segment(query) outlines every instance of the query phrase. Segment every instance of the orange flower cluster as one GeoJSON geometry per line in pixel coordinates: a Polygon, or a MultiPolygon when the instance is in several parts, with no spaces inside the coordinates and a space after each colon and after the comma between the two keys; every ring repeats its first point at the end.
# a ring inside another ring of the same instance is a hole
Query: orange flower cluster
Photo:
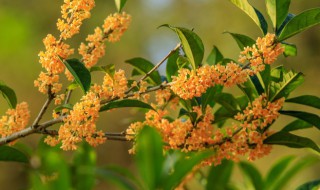
{"type": "Polygon", "coordinates": [[[64,39],[70,38],[75,34],[79,33],[80,27],[82,25],[82,21],[88,18],[92,15],[90,13],[91,9],[95,6],[95,1],[93,0],[64,0],[64,4],[61,7],[62,18],[57,20],[57,26],[59,31],[61,32],[60,37],[64,39]]]}
{"type": "Polygon", "coordinates": [[[2,138],[12,134],[21,130],[25,128],[29,121],[30,117],[30,112],[28,108],[28,104],[25,102],[21,102],[23,103],[17,104],[15,109],[8,109],[5,115],[0,118],[0,134],[2,138]]]}
{"type": "Polygon", "coordinates": [[[103,31],[101,28],[97,27],[92,35],[87,35],[89,36],[85,39],[88,43],[88,45],[83,44],[82,42],[79,48],[79,54],[83,56],[83,61],[85,64],[87,68],[89,68],[93,66],[97,63],[98,59],[105,55],[105,46],[104,42],[107,40],[111,42],[119,41],[122,35],[127,29],[129,25],[131,20],[131,16],[125,13],[120,14],[118,13],[113,14],[115,15],[111,15],[106,18],[103,25],[103,31]]]}
{"type": "Polygon", "coordinates": [[[59,83],[59,75],[53,75],[48,73],[42,72],[40,72],[39,77],[38,79],[34,81],[34,86],[39,88],[39,91],[44,94],[48,93],[49,87],[50,85],[50,91],[53,93],[57,93],[61,90],[62,86],[63,85],[59,83]]]}
{"type": "Polygon", "coordinates": [[[248,75],[253,75],[260,71],[264,70],[264,64],[271,64],[282,52],[283,54],[283,49],[280,44],[275,42],[275,34],[268,34],[263,38],[257,38],[256,44],[251,47],[246,47],[240,56],[239,62],[244,63],[249,60],[251,68],[243,68],[239,65],[235,63],[231,62],[224,66],[219,64],[210,66],[206,65],[199,68],[195,70],[191,70],[184,68],[179,70],[178,76],[173,76],[173,82],[171,86],[171,90],[181,98],[184,99],[190,99],[194,97],[199,97],[210,87],[214,86],[218,84],[223,85],[228,87],[246,82],[248,75]]]}
{"type": "Polygon", "coordinates": [[[107,17],[104,22],[103,26],[104,32],[106,35],[108,41],[111,42],[115,42],[120,40],[120,38],[127,29],[131,21],[131,16],[123,12],[122,14],[118,13],[116,13],[107,17]]]}
{"type": "Polygon", "coordinates": [[[73,108],[70,112],[68,116],[64,119],[64,123],[59,129],[59,134],[57,138],[51,137],[50,136],[44,141],[53,147],[60,142],[62,142],[61,148],[64,150],[74,150],[77,148],[76,144],[80,142],[84,139],[92,146],[96,146],[103,143],[106,139],[102,131],[97,131],[95,124],[99,116],[100,100],[94,92],[89,92],[84,96],[82,97],[80,102],[76,103],[73,108]]]}
{"type": "MultiPolygon", "coordinates": [[[[199,107],[193,107],[193,112],[197,114],[196,123],[192,123],[189,119],[177,119],[171,122],[164,116],[168,113],[163,110],[154,111],[152,110],[146,113],[144,122],[138,122],[131,124],[126,132],[128,140],[133,140],[136,134],[146,125],[156,128],[160,133],[162,135],[163,141],[167,143],[166,149],[178,149],[182,151],[200,151],[208,148],[217,151],[214,156],[207,160],[208,165],[210,163],[218,164],[225,158],[237,161],[239,157],[248,154],[248,159],[251,160],[261,157],[269,153],[272,146],[263,144],[263,140],[267,138],[271,133],[264,128],[273,122],[279,115],[279,111],[284,103],[284,99],[280,99],[273,102],[268,102],[265,95],[262,95],[252,102],[252,105],[247,106],[243,113],[239,113],[235,118],[241,122],[240,125],[234,124],[233,126],[220,129],[213,126],[214,116],[212,112],[212,108],[208,106],[204,111],[199,107]],[[258,127],[263,132],[257,131],[258,127]]],[[[129,151],[134,153],[134,147],[129,151]]]]}

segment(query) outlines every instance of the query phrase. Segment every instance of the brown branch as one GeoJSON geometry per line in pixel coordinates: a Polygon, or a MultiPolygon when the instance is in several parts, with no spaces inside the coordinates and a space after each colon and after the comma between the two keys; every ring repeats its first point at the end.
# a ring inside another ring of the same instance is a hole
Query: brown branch
{"type": "Polygon", "coordinates": [[[34,121],[31,127],[31,128],[36,129],[39,127],[38,125],[39,121],[43,118],[42,117],[46,111],[49,105],[53,99],[54,98],[54,94],[51,93],[51,88],[49,87],[48,93],[48,97],[46,101],[42,107],[38,115],[34,121]]]}

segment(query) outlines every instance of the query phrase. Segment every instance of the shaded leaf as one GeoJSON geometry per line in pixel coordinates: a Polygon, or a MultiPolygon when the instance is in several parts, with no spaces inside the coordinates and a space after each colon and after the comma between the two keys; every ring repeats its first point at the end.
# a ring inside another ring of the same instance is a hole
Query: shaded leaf
{"type": "Polygon", "coordinates": [[[6,85],[4,83],[0,82],[0,92],[7,102],[10,108],[14,109],[16,106],[17,102],[17,98],[15,93],[13,89],[12,89],[6,85]]]}
{"type": "Polygon", "coordinates": [[[138,189],[131,180],[130,180],[125,176],[124,176],[120,173],[119,172],[107,169],[98,168],[97,170],[96,168],[96,175],[107,181],[109,181],[115,184],[123,189],[128,190],[136,190],[138,189]]]}
{"type": "Polygon", "coordinates": [[[243,50],[245,47],[249,46],[253,46],[251,45],[255,44],[255,40],[254,40],[251,38],[245,35],[234,33],[228,32],[224,32],[230,34],[234,39],[237,43],[239,48],[241,49],[239,50],[243,50]]]}
{"type": "Polygon", "coordinates": [[[281,41],[282,41],[291,37],[303,31],[320,23],[320,8],[314,8],[305,11],[294,17],[285,25],[282,31],[279,36],[278,40],[281,41]]]}
{"type": "Polygon", "coordinates": [[[169,28],[176,32],[180,40],[184,51],[191,64],[193,69],[199,68],[197,67],[201,65],[204,54],[204,46],[199,36],[191,30],[184,28],[180,27],[176,27],[167,24],[160,26],[160,27],[164,26],[169,28]]]}
{"type": "Polygon", "coordinates": [[[159,133],[153,128],[146,126],[145,125],[138,135],[137,140],[136,153],[135,157],[139,172],[142,179],[145,183],[148,189],[155,189],[162,183],[161,176],[162,168],[164,160],[162,145],[162,139],[159,133]]]}
{"type": "MultiPolygon", "coordinates": [[[[136,70],[145,75],[146,74],[155,67],[154,66],[151,62],[143,58],[138,58],[140,57],[136,58],[135,58],[124,61],[129,64],[135,68],[136,70]]],[[[149,76],[147,79],[149,79],[148,82],[154,85],[158,85],[161,84],[161,79],[160,75],[158,71],[153,71],[149,76]]]]}
{"type": "Polygon", "coordinates": [[[309,128],[313,127],[313,125],[305,121],[298,119],[296,120],[295,120],[284,127],[281,131],[286,132],[288,132],[296,130],[309,128]]]}
{"type": "Polygon", "coordinates": [[[222,92],[223,88],[223,86],[221,85],[216,85],[213,87],[208,88],[206,92],[201,96],[202,103],[201,106],[202,104],[202,109],[205,110],[208,104],[209,105],[211,106],[209,107],[213,107],[215,104],[214,97],[218,94],[222,92]]]}
{"type": "Polygon", "coordinates": [[[268,26],[266,21],[261,13],[256,9],[246,0],[228,0],[231,2],[247,14],[259,27],[263,33],[264,34],[266,34],[268,29],[268,26]]]}
{"type": "Polygon", "coordinates": [[[267,11],[269,16],[270,17],[273,24],[273,27],[277,30],[286,18],[288,13],[290,2],[291,4],[291,0],[266,0],[267,11]]]}
{"type": "Polygon", "coordinates": [[[241,110],[239,110],[239,106],[237,102],[237,101],[232,94],[224,93],[219,93],[214,96],[213,100],[221,105],[231,113],[236,113],[241,110]]]}
{"type": "Polygon", "coordinates": [[[209,55],[210,56],[208,56],[206,61],[208,65],[215,65],[223,60],[224,57],[223,56],[219,49],[215,46],[214,46],[209,55]]]}
{"type": "Polygon", "coordinates": [[[280,131],[276,133],[275,133],[268,137],[264,141],[265,144],[269,144],[282,145],[287,146],[293,148],[310,148],[318,152],[320,152],[320,150],[318,146],[310,139],[305,137],[298,136],[290,133],[280,131]]]}
{"type": "Polygon", "coordinates": [[[89,91],[91,83],[91,76],[89,71],[82,62],[81,62],[77,59],[69,59],[64,61],[59,57],[60,59],[64,64],[72,75],[77,83],[85,93],[89,91]]]}
{"type": "Polygon", "coordinates": [[[320,187],[320,179],[312,181],[306,183],[299,186],[296,190],[318,190],[320,187]]]}
{"type": "Polygon", "coordinates": [[[262,95],[260,94],[265,93],[265,91],[258,77],[256,76],[258,75],[252,75],[254,76],[249,76],[251,81],[252,81],[253,84],[255,88],[259,95],[262,95]]]}
{"type": "Polygon", "coordinates": [[[237,85],[240,89],[247,97],[250,101],[251,102],[255,100],[259,95],[251,79],[249,77],[248,80],[245,82],[241,84],[237,85]]]}
{"type": "Polygon", "coordinates": [[[245,162],[240,162],[239,165],[242,171],[245,175],[252,183],[253,185],[256,190],[261,189],[263,189],[263,182],[262,177],[260,173],[252,164],[245,162]]]}
{"type": "Polygon", "coordinates": [[[121,11],[125,5],[127,1],[128,0],[115,0],[115,2],[118,12],[122,12],[121,11]]]}
{"type": "Polygon", "coordinates": [[[138,100],[130,99],[125,99],[121,100],[113,101],[104,105],[100,107],[100,112],[105,111],[116,108],[134,107],[141,108],[151,109],[154,110],[154,108],[148,104],[138,100]]]}
{"type": "Polygon", "coordinates": [[[170,83],[172,80],[172,78],[170,77],[177,75],[179,69],[177,64],[177,60],[179,56],[179,51],[176,51],[168,58],[166,68],[166,73],[167,79],[170,83]]]}
{"type": "Polygon", "coordinates": [[[310,95],[303,95],[301,96],[300,96],[292,98],[286,99],[286,102],[288,102],[300,104],[313,107],[319,109],[320,109],[320,98],[316,96],[310,95]]]}
{"type": "Polygon", "coordinates": [[[17,162],[28,163],[29,161],[29,159],[27,155],[24,155],[26,154],[22,152],[17,149],[7,146],[0,146],[0,161],[12,161],[17,162]]]}
{"type": "Polygon", "coordinates": [[[233,162],[229,160],[223,160],[221,164],[216,166],[212,165],[208,175],[206,189],[209,190],[223,190],[227,189],[230,178],[232,173],[233,167],[233,162]]]}
{"type": "Polygon", "coordinates": [[[319,129],[320,129],[320,117],[318,115],[311,113],[299,111],[294,111],[280,110],[279,113],[282,114],[287,115],[298,118],[309,123],[314,125],[315,126],[319,129]]]}

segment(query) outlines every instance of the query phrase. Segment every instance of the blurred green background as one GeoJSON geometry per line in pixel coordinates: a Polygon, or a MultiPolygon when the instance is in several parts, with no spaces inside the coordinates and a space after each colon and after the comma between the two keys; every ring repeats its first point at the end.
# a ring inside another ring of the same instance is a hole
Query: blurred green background
{"type": "MultiPolygon", "coordinates": [[[[102,65],[110,63],[116,64],[116,69],[124,68],[129,74],[130,70],[123,61],[135,57],[143,57],[156,63],[175,46],[178,40],[172,31],[164,28],[156,29],[163,24],[192,28],[202,39],[205,45],[206,56],[214,45],[218,46],[224,56],[237,59],[239,52],[237,45],[229,35],[222,33],[226,31],[245,34],[255,39],[262,34],[250,18],[229,2],[220,0],[181,0],[177,1],[169,0],[136,0],[128,1],[124,10],[132,15],[133,20],[129,30],[125,34],[120,42],[113,44],[107,43],[106,56],[98,63],[102,65]]],[[[49,32],[57,37],[56,21],[60,16],[60,7],[64,1],[40,0],[0,0],[0,79],[16,91],[18,102],[25,101],[29,103],[33,120],[46,98],[33,87],[33,82],[37,77],[41,69],[37,54],[44,49],[42,40],[49,32]]],[[[289,40],[290,43],[295,43],[298,48],[298,57],[282,58],[277,62],[283,64],[287,68],[303,72],[305,76],[305,83],[292,95],[301,95],[305,94],[320,95],[320,82],[319,78],[320,60],[320,27],[317,26],[289,40]]],[[[109,141],[97,148],[99,165],[114,164],[134,168],[131,157],[127,151],[131,145],[125,142],[113,142],[109,141]]],[[[76,49],[89,33],[90,35],[96,26],[101,26],[105,17],[116,11],[113,0],[96,0],[96,6],[93,10],[91,19],[84,21],[81,32],[68,42],[76,49]]],[[[143,117],[143,115],[134,110],[121,109],[108,113],[103,113],[99,119],[98,126],[109,132],[121,132],[133,121],[143,117]]],[[[11,163],[0,163],[0,183],[1,189],[27,189],[27,174],[23,165],[11,163]]],[[[294,154],[300,156],[310,154],[310,150],[302,149],[291,149],[283,147],[274,147],[273,153],[255,162],[258,167],[264,171],[278,158],[284,155],[294,154]]],[[[299,174],[287,189],[291,189],[304,182],[319,178],[320,163],[314,167],[310,168],[299,174]]],[[[313,7],[320,6],[320,0],[294,0],[291,5],[290,12],[296,14],[313,7]]],[[[36,150],[40,135],[33,135],[21,140],[36,150]]],[[[319,131],[311,129],[299,134],[311,137],[320,145],[319,131]]],[[[275,129],[292,120],[292,118],[282,116],[275,124],[275,129]]],[[[264,1],[252,1],[253,5],[265,14],[264,1]]],[[[8,107],[3,99],[0,99],[0,115],[4,114],[8,107]]],[[[95,189],[105,189],[109,185],[101,181],[95,189]]],[[[317,110],[303,107],[299,108],[319,114],[317,110]]],[[[99,75],[94,80],[100,83],[103,76],[99,75]]],[[[42,121],[51,117],[50,110],[42,121]]],[[[80,96],[80,92],[73,97],[74,102],[80,96]]],[[[164,67],[159,68],[164,74],[164,67]]],[[[294,108],[293,106],[285,109],[294,108]]]]}

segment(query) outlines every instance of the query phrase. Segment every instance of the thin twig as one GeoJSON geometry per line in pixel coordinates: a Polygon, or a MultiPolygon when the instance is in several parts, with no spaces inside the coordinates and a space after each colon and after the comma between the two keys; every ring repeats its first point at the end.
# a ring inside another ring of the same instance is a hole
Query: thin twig
{"type": "Polygon", "coordinates": [[[49,105],[53,99],[54,98],[54,94],[52,94],[50,89],[49,87],[48,97],[46,101],[42,107],[38,115],[34,121],[31,127],[35,129],[37,129],[39,127],[38,124],[42,117],[46,111],[49,105]]]}
{"type": "Polygon", "coordinates": [[[67,93],[65,100],[65,104],[68,104],[70,100],[72,92],[72,90],[69,90],[67,93]]]}

